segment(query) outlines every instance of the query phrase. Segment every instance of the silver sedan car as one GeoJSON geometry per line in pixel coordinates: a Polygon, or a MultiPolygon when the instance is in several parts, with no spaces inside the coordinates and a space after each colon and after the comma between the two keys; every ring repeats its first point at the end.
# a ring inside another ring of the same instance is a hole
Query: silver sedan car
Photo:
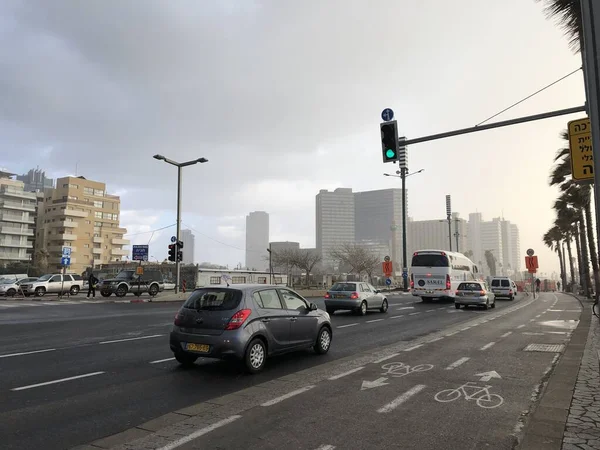
{"type": "Polygon", "coordinates": [[[455,305],[456,309],[460,309],[461,305],[465,307],[470,306],[480,306],[486,309],[496,307],[495,296],[489,289],[485,282],[477,281],[461,282],[456,290],[455,301],[455,305]]]}
{"type": "Polygon", "coordinates": [[[332,339],[332,329],[329,314],[317,308],[314,303],[310,303],[293,290],[281,286],[260,284],[255,285],[211,286],[195,289],[177,313],[170,336],[170,347],[179,363],[189,367],[200,357],[223,359],[235,359],[243,361],[248,371],[254,374],[263,369],[267,357],[287,352],[309,348],[313,348],[316,353],[323,354],[328,352],[332,339]]]}
{"type": "Polygon", "coordinates": [[[376,309],[385,314],[388,309],[388,301],[385,295],[379,290],[368,283],[362,282],[338,282],[333,285],[325,295],[325,304],[327,312],[331,314],[338,310],[350,310],[361,315],[365,315],[369,309],[376,309]]]}

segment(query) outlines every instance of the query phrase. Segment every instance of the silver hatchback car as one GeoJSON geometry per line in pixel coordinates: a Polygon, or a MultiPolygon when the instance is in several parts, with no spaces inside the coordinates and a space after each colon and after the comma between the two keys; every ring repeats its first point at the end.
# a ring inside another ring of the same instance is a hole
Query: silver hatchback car
{"type": "Polygon", "coordinates": [[[267,356],[313,347],[318,354],[328,353],[332,339],[332,329],[329,314],[319,309],[292,290],[281,286],[260,284],[255,285],[240,285],[228,287],[210,286],[197,289],[193,292],[177,313],[170,336],[170,347],[178,361],[183,365],[191,365],[200,357],[223,359],[237,359],[243,361],[248,371],[254,374],[263,369],[267,356]]]}
{"type": "Polygon", "coordinates": [[[376,309],[385,314],[388,309],[388,301],[385,295],[379,290],[368,283],[362,282],[336,282],[328,291],[325,295],[325,302],[327,313],[332,314],[338,310],[350,310],[356,313],[365,316],[369,309],[376,309]]]}
{"type": "Polygon", "coordinates": [[[461,305],[465,307],[470,306],[482,306],[485,310],[489,307],[494,308],[496,307],[495,298],[494,294],[489,289],[485,282],[477,281],[471,281],[467,282],[461,282],[456,290],[455,301],[455,305],[456,309],[460,309],[461,305]]]}

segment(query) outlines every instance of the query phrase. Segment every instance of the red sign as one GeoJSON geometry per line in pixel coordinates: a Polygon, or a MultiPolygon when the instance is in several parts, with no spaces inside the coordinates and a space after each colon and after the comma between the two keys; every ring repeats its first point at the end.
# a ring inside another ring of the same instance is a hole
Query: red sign
{"type": "Polygon", "coordinates": [[[391,261],[387,261],[382,263],[382,270],[384,274],[384,275],[388,277],[392,275],[393,270],[393,266],[391,261]]]}
{"type": "Polygon", "coordinates": [[[525,265],[529,272],[534,274],[539,267],[538,262],[538,257],[536,256],[526,256],[525,259],[525,265]]]}

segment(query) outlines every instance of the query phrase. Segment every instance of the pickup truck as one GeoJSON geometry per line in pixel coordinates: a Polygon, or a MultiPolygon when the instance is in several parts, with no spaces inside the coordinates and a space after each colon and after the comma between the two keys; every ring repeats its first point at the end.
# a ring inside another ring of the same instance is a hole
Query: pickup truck
{"type": "Polygon", "coordinates": [[[83,287],[83,280],[80,275],[70,274],[46,274],[34,281],[23,284],[20,285],[25,295],[30,295],[34,294],[39,297],[43,296],[48,293],[64,294],[77,295],[83,287]]]}
{"type": "Polygon", "coordinates": [[[123,297],[128,293],[132,293],[139,296],[143,293],[148,293],[152,298],[164,289],[164,284],[162,275],[160,271],[145,270],[143,275],[137,275],[135,270],[131,269],[123,269],[113,278],[104,279],[99,286],[100,293],[104,297],[108,297],[113,293],[118,297],[123,297]]]}

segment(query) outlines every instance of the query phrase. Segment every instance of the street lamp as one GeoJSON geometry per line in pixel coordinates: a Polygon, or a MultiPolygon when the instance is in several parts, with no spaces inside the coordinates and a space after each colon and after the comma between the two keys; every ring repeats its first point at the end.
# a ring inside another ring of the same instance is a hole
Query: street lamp
{"type": "Polygon", "coordinates": [[[405,194],[406,187],[405,182],[406,178],[412,175],[420,173],[426,169],[421,169],[415,172],[408,174],[406,172],[406,168],[403,167],[402,169],[395,172],[399,175],[396,175],[384,173],[383,176],[393,177],[397,177],[401,178],[402,182],[402,232],[403,252],[403,282],[404,290],[407,291],[408,289],[408,278],[407,267],[407,249],[406,218],[406,192],[405,194]],[[407,276],[404,276],[405,272],[407,276]]]}
{"type": "MultiPolygon", "coordinates": [[[[157,154],[152,157],[157,160],[160,160],[177,167],[178,178],[177,185],[177,213],[176,234],[176,238],[178,245],[180,241],[181,223],[181,196],[182,174],[182,168],[187,166],[194,165],[198,163],[205,163],[209,161],[204,157],[181,163],[179,163],[169,159],[162,155],[157,154]]],[[[179,293],[180,277],[180,263],[179,258],[176,258],[176,276],[175,293],[179,293]]]]}

